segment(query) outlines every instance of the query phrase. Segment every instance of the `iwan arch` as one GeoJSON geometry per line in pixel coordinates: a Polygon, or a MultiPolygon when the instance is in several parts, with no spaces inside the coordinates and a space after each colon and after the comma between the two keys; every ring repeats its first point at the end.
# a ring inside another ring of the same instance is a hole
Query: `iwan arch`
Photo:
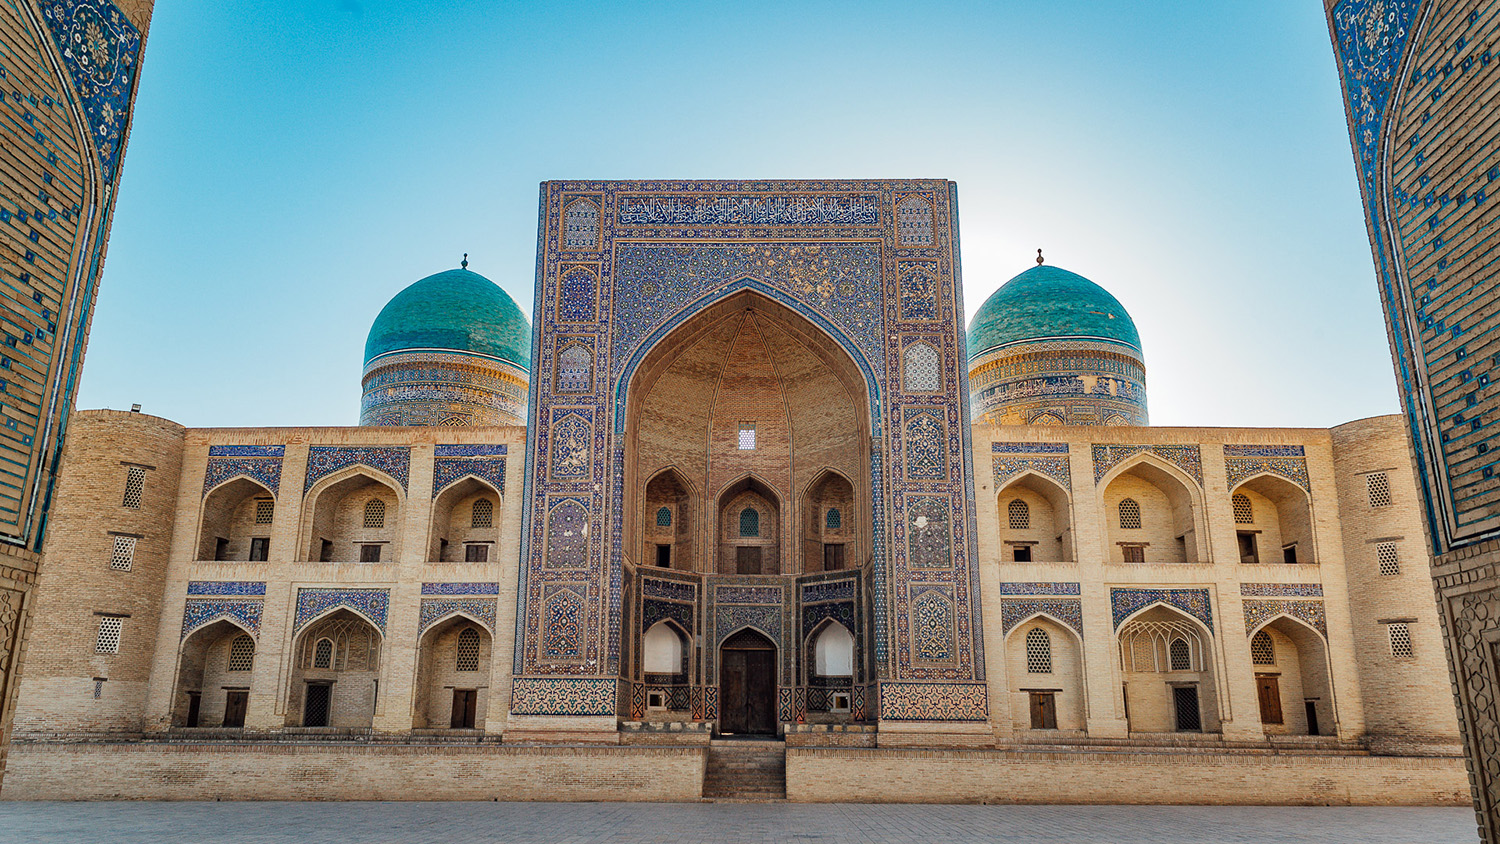
{"type": "Polygon", "coordinates": [[[1465,795],[1406,442],[1394,416],[1326,429],[1149,428],[1143,344],[1127,311],[1105,290],[1075,274],[1041,263],[997,289],[964,330],[955,187],[944,180],[798,182],[545,182],[532,325],[503,290],[466,268],[438,273],[403,290],[377,316],[367,344],[360,428],[188,429],[145,415],[88,410],[75,417],[52,524],[52,572],[41,581],[5,796],[646,799],[784,795],[797,800],[1011,800],[1117,802],[1460,803],[1465,795]],[[191,786],[148,776],[124,758],[207,765],[191,786]]]}

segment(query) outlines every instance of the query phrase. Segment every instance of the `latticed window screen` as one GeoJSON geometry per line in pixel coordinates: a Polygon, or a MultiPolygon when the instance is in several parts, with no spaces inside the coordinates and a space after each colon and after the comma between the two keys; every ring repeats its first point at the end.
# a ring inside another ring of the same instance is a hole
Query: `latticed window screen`
{"type": "Polygon", "coordinates": [[[272,524],[274,513],[274,500],[270,499],[257,499],[255,502],[255,516],[254,523],[257,525],[267,525],[272,524]]]}
{"type": "Polygon", "coordinates": [[[1395,622],[1387,625],[1390,649],[1392,656],[1399,659],[1409,659],[1414,657],[1414,651],[1408,622],[1395,622]]]}
{"type": "Polygon", "coordinates": [[[1391,502],[1389,482],[1387,473],[1382,472],[1366,475],[1366,481],[1369,504],[1372,508],[1389,506],[1391,502]]]}
{"type": "Polygon", "coordinates": [[[1234,494],[1231,499],[1235,523],[1240,524],[1253,524],[1254,521],[1252,505],[1248,497],[1242,494],[1234,494]]]}
{"type": "Polygon", "coordinates": [[[1268,666],[1275,665],[1275,653],[1274,644],[1269,634],[1263,630],[1256,633],[1251,642],[1251,649],[1252,663],[1256,665],[1264,665],[1268,666]]]}
{"type": "Polygon", "coordinates": [[[739,535],[742,537],[760,537],[760,515],[758,511],[753,508],[746,508],[740,513],[739,535]]]}
{"type": "Polygon", "coordinates": [[[1120,501],[1118,509],[1119,524],[1121,529],[1141,529],[1141,512],[1138,502],[1130,498],[1125,498],[1120,501]]]}
{"type": "Polygon", "coordinates": [[[248,635],[240,635],[231,642],[227,663],[227,670],[233,672],[253,670],[254,640],[248,635]]]}
{"type": "Polygon", "coordinates": [[[133,562],[133,556],[137,541],[137,537],[116,535],[113,538],[113,547],[111,556],[110,567],[115,570],[122,571],[131,571],[133,562]]]}
{"type": "Polygon", "coordinates": [[[124,619],[116,617],[104,617],[99,620],[96,642],[96,652],[104,654],[115,654],[119,652],[124,619]]]}
{"type": "Polygon", "coordinates": [[[1171,671],[1185,671],[1192,670],[1191,650],[1188,642],[1184,639],[1179,638],[1171,641],[1169,648],[1169,662],[1171,671]]]}
{"type": "Polygon", "coordinates": [[[1050,637],[1043,628],[1032,628],[1026,635],[1025,643],[1026,649],[1027,669],[1028,673],[1043,674],[1052,674],[1052,653],[1050,637]]]}
{"type": "Polygon", "coordinates": [[[666,507],[660,507],[656,513],[656,525],[659,527],[670,527],[672,523],[672,514],[670,508],[666,507]]]}
{"type": "Polygon", "coordinates": [[[830,508],[827,513],[826,518],[826,529],[832,531],[841,529],[841,511],[836,508],[830,508]]]}
{"type": "Polygon", "coordinates": [[[1383,576],[1393,576],[1400,574],[1400,568],[1396,545],[1392,542],[1377,543],[1376,549],[1379,574],[1383,576]]]}
{"type": "Polygon", "coordinates": [[[480,636],[477,631],[473,628],[466,628],[459,635],[456,650],[456,671],[479,671],[480,636]]]}
{"type": "Polygon", "coordinates": [[[127,476],[122,505],[127,508],[138,509],[142,506],[142,494],[146,470],[142,467],[136,466],[129,466],[127,476]]]}
{"type": "Polygon", "coordinates": [[[334,644],[332,640],[327,638],[322,638],[317,641],[315,645],[312,663],[312,667],[317,668],[332,668],[334,652],[334,644]]]}
{"type": "Polygon", "coordinates": [[[471,528],[489,528],[493,526],[494,503],[488,499],[482,498],[474,501],[471,513],[471,528]]]}
{"type": "Polygon", "coordinates": [[[363,516],[363,528],[384,528],[385,524],[386,504],[382,499],[371,499],[365,504],[363,516]]]}
{"type": "Polygon", "coordinates": [[[1030,528],[1029,505],[1024,500],[1014,499],[1007,505],[1009,529],[1014,530],[1026,530],[1030,528]]]}
{"type": "Polygon", "coordinates": [[[738,448],[741,450],[754,450],[756,447],[756,426],[754,422],[741,422],[739,426],[738,439],[738,448]]]}

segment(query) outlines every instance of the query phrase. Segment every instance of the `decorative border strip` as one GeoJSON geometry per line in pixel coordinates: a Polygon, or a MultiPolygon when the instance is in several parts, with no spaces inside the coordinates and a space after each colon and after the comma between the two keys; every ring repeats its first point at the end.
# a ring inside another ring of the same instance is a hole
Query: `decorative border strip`
{"type": "Polygon", "coordinates": [[[500,585],[496,582],[438,583],[423,582],[421,589],[421,595],[498,595],[500,585]]]}
{"type": "Polygon", "coordinates": [[[1287,457],[1300,458],[1305,457],[1305,450],[1303,446],[1295,445],[1247,445],[1225,444],[1223,448],[1226,457],[1244,458],[1249,457],[1287,457]]]}
{"type": "Polygon", "coordinates": [[[644,597],[659,598],[678,601],[697,601],[697,585],[693,583],[647,577],[642,579],[642,592],[644,597]]]}
{"type": "Polygon", "coordinates": [[[530,715],[611,716],[616,714],[616,680],[610,678],[528,677],[516,677],[513,682],[511,701],[511,713],[517,715],[530,715]]]}
{"type": "Polygon", "coordinates": [[[1321,584],[1258,583],[1241,583],[1239,592],[1242,596],[1259,597],[1321,597],[1325,594],[1321,584]]]}
{"type": "Polygon", "coordinates": [[[280,458],[284,457],[285,445],[223,445],[221,446],[209,446],[209,457],[247,457],[280,458]]]}
{"type": "Polygon", "coordinates": [[[1144,453],[1155,456],[1183,470],[1202,487],[1203,481],[1201,453],[1198,445],[1194,445],[1094,444],[1092,450],[1096,485],[1113,468],[1133,456],[1144,453]]]}
{"type": "Polygon", "coordinates": [[[1065,443],[1006,442],[992,442],[992,453],[1021,454],[1069,454],[1069,445],[1065,443]]]}
{"type": "Polygon", "coordinates": [[[879,697],[879,716],[881,720],[900,721],[981,722],[988,720],[989,714],[985,684],[897,682],[881,682],[879,697]]]}
{"type": "Polygon", "coordinates": [[[1080,583],[1072,582],[1001,582],[998,587],[1001,595],[1020,595],[1024,596],[1039,595],[1067,595],[1076,596],[1081,594],[1080,583]]]}
{"type": "Polygon", "coordinates": [[[504,444],[440,444],[435,446],[434,456],[439,458],[446,457],[476,457],[505,456],[508,452],[508,446],[504,444]]]}
{"type": "Polygon", "coordinates": [[[190,581],[187,586],[187,595],[251,596],[264,596],[266,592],[266,582],[214,581],[190,581]]]}

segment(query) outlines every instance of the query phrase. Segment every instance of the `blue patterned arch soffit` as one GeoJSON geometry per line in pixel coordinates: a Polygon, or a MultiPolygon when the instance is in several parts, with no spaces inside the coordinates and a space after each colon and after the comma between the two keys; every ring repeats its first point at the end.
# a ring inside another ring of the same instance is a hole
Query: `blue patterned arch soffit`
{"type": "Polygon", "coordinates": [[[347,609],[372,624],[384,637],[389,607],[389,588],[298,588],[293,633],[298,633],[309,624],[339,609],[347,609]]]}
{"type": "Polygon", "coordinates": [[[404,496],[409,485],[410,447],[358,447],[314,446],[309,449],[306,473],[304,480],[304,495],[322,480],[352,467],[356,467],[371,470],[393,483],[404,496]]]}
{"type": "Polygon", "coordinates": [[[1103,486],[1106,478],[1111,481],[1132,467],[1144,463],[1153,464],[1169,473],[1184,475],[1187,486],[1196,494],[1200,494],[1204,483],[1200,448],[1196,445],[1159,445],[1095,444],[1092,449],[1092,458],[1096,485],[1103,486]]]}
{"type": "Polygon", "coordinates": [[[1214,628],[1209,589],[1150,589],[1114,588],[1110,590],[1113,621],[1116,631],[1128,620],[1157,605],[1174,608],[1202,622],[1212,635],[1214,628]]]}
{"type": "Polygon", "coordinates": [[[45,0],[38,4],[70,78],[89,129],[90,145],[96,152],[104,183],[116,181],[130,113],[130,101],[140,64],[142,41],[140,32],[110,0],[45,0]]]}
{"type": "MultiPolygon", "coordinates": [[[[686,304],[644,338],[630,354],[616,380],[614,403],[614,428],[616,435],[624,432],[626,403],[632,376],[651,349],[684,323],[716,304],[745,291],[757,293],[790,310],[812,323],[848,354],[860,370],[865,379],[872,428],[883,418],[880,412],[881,379],[869,358],[855,341],[818,311],[808,307],[789,294],[751,277],[741,277],[686,304]]],[[[873,358],[879,367],[879,373],[884,374],[883,358],[876,354],[873,358]]]]}

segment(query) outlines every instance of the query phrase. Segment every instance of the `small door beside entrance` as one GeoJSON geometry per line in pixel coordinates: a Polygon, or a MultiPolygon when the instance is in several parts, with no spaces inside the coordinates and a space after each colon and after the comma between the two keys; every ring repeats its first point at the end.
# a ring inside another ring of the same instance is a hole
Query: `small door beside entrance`
{"type": "Polygon", "coordinates": [[[185,726],[190,727],[199,727],[201,703],[201,692],[192,691],[187,693],[188,697],[188,711],[186,717],[185,726]]]}
{"type": "Polygon", "coordinates": [[[1284,723],[1279,686],[1279,678],[1274,675],[1256,675],[1261,723],[1269,725],[1280,725],[1284,723]]]}
{"type": "Polygon", "coordinates": [[[1029,691],[1030,703],[1031,729],[1057,730],[1055,692],[1049,691],[1029,691]]]}
{"type": "Polygon", "coordinates": [[[776,734],[776,648],[768,639],[752,630],[743,630],[725,642],[720,651],[720,703],[719,732],[730,734],[776,734]]]}
{"type": "Polygon", "coordinates": [[[227,690],[226,695],[226,707],[222,726],[229,728],[240,728],[244,726],[248,701],[248,690],[227,690]]]}
{"type": "Polygon", "coordinates": [[[1202,726],[1198,688],[1192,685],[1172,687],[1176,727],[1177,731],[1202,731],[1202,726]]]}
{"type": "Polygon", "coordinates": [[[477,706],[477,689],[455,689],[453,693],[452,713],[450,719],[450,728],[457,729],[475,729],[477,706]]]}
{"type": "Polygon", "coordinates": [[[303,727],[324,727],[329,726],[331,695],[331,684],[325,683],[310,683],[306,686],[304,710],[303,727]]]}
{"type": "Polygon", "coordinates": [[[1304,701],[1308,728],[1308,734],[1314,736],[1321,735],[1317,712],[1316,699],[1309,699],[1304,701]]]}

